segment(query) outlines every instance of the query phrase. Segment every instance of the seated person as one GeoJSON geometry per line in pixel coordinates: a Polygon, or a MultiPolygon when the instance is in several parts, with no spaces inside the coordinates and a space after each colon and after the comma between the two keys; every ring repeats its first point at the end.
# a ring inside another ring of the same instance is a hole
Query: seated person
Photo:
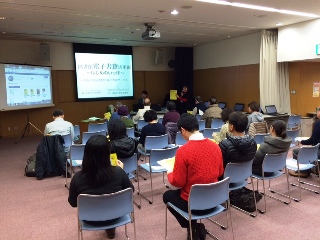
{"type": "Polygon", "coordinates": [[[207,128],[211,128],[212,119],[215,118],[221,118],[221,114],[222,110],[221,107],[220,109],[217,103],[217,99],[215,97],[211,97],[209,100],[210,105],[208,107],[205,111],[203,115],[201,116],[201,120],[206,120],[205,127],[207,128]]]}
{"type": "Polygon", "coordinates": [[[168,111],[163,117],[162,123],[164,127],[168,122],[172,122],[177,123],[178,119],[180,118],[180,114],[176,111],[176,106],[175,102],[171,101],[169,101],[166,106],[168,111]]]}
{"type": "Polygon", "coordinates": [[[123,105],[124,106],[121,106],[118,110],[118,115],[120,116],[120,120],[124,122],[126,127],[126,128],[130,128],[134,127],[134,123],[132,119],[127,116],[129,116],[129,112],[127,107],[123,105]]]}
{"type": "MultiPolygon", "coordinates": [[[[270,129],[270,136],[266,136],[264,137],[264,141],[260,146],[255,155],[252,167],[252,172],[255,174],[262,176],[262,166],[264,158],[267,153],[272,154],[282,153],[288,151],[290,147],[292,140],[291,138],[287,136],[286,131],[287,126],[285,122],[281,120],[276,120],[271,124],[270,129]]],[[[266,172],[263,174],[266,176],[270,176],[270,173],[266,172]]]]}
{"type": "MultiPolygon", "coordinates": [[[[177,123],[183,137],[188,142],[179,148],[176,153],[174,166],[173,170],[167,172],[169,183],[178,188],[177,190],[169,190],[163,194],[163,201],[166,205],[169,201],[184,211],[188,211],[188,199],[191,186],[195,184],[205,184],[217,182],[219,177],[223,175],[223,164],[221,151],[217,144],[208,139],[203,137],[203,134],[199,132],[199,124],[197,120],[193,115],[187,113],[183,113],[177,123]]],[[[206,233],[205,226],[201,223],[197,223],[196,220],[192,220],[192,233],[193,239],[202,240],[206,238],[206,233]]],[[[182,228],[187,228],[188,238],[190,240],[190,235],[189,222],[183,217],[175,211],[174,212],[170,207],[169,210],[177,220],[182,228]]],[[[199,213],[204,214],[206,210],[203,210],[199,213]]]]}
{"type": "Polygon", "coordinates": [[[127,158],[132,156],[136,151],[137,146],[138,144],[137,140],[127,136],[126,130],[126,126],[122,120],[117,119],[109,122],[108,132],[109,136],[111,153],[116,153],[118,158],[127,158]]]}
{"type": "Polygon", "coordinates": [[[122,103],[120,102],[116,102],[114,105],[114,110],[112,114],[111,113],[110,121],[116,119],[120,119],[120,115],[118,114],[118,110],[122,105],[122,103]]]}
{"type": "Polygon", "coordinates": [[[134,125],[135,124],[139,123],[138,122],[138,120],[143,120],[144,118],[144,113],[148,110],[150,110],[151,104],[151,102],[149,98],[145,98],[144,101],[144,107],[143,109],[139,109],[137,113],[133,118],[134,125]]]}
{"type": "Polygon", "coordinates": [[[52,114],[53,116],[54,121],[51,122],[46,124],[44,132],[44,135],[64,135],[71,134],[71,139],[74,140],[75,140],[74,132],[74,128],[72,124],[72,123],[69,122],[64,120],[64,112],[60,109],[55,109],[52,114]]]}
{"type": "Polygon", "coordinates": [[[226,135],[232,136],[232,134],[229,130],[229,121],[228,123],[229,116],[233,111],[232,109],[224,108],[221,113],[221,118],[224,123],[225,123],[221,128],[219,133],[213,133],[212,135],[214,139],[217,143],[219,143],[226,138],[226,135]]]}
{"type": "Polygon", "coordinates": [[[264,116],[263,114],[259,112],[260,107],[258,103],[256,102],[252,102],[248,104],[248,108],[250,115],[248,115],[248,123],[247,130],[248,130],[251,123],[254,122],[263,122],[264,120],[264,116]]]}
{"type": "Polygon", "coordinates": [[[232,136],[227,136],[224,140],[219,143],[222,153],[223,157],[224,167],[230,162],[246,162],[252,160],[254,157],[257,149],[257,145],[253,138],[248,135],[245,135],[245,131],[247,126],[248,120],[247,116],[241,112],[232,112],[229,117],[229,130],[232,134],[232,136]]]}
{"type": "Polygon", "coordinates": [[[148,96],[148,92],[145,90],[144,89],[141,93],[141,97],[142,98],[138,99],[137,105],[138,103],[138,108],[140,109],[144,108],[145,97],[146,99],[148,96]]]}
{"type": "Polygon", "coordinates": [[[144,121],[150,123],[142,128],[139,140],[138,148],[143,149],[141,150],[145,151],[144,144],[145,146],[145,140],[147,136],[160,136],[165,134],[165,130],[164,126],[160,123],[157,122],[157,113],[153,110],[149,110],[144,113],[144,121]]]}
{"type": "MultiPolygon", "coordinates": [[[[85,146],[83,159],[82,168],[79,172],[76,172],[71,181],[70,185],[68,201],[72,207],[77,207],[77,197],[81,194],[90,194],[99,195],[112,193],[129,188],[135,189],[123,168],[123,163],[118,160],[117,162],[118,166],[111,166],[110,157],[110,146],[106,137],[101,135],[95,135],[90,137],[85,146]]],[[[113,239],[115,236],[115,228],[106,230],[108,238],[113,239]]]]}
{"type": "Polygon", "coordinates": [[[207,108],[203,102],[202,101],[201,97],[199,96],[198,95],[195,99],[195,106],[192,112],[193,115],[197,115],[198,114],[202,116],[204,112],[205,112],[207,108]]]}

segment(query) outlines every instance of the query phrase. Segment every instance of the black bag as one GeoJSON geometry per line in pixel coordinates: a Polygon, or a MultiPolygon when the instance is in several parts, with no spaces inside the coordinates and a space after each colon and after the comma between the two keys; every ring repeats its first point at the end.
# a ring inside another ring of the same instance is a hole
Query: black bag
{"type": "MultiPolygon", "coordinates": [[[[243,188],[236,190],[231,191],[229,195],[230,199],[230,203],[235,206],[249,212],[254,212],[256,209],[254,201],[253,191],[244,187],[243,188]]],[[[262,194],[261,194],[257,191],[254,192],[256,198],[256,202],[260,201],[262,198],[262,194]]]]}
{"type": "Polygon", "coordinates": [[[30,177],[35,177],[36,175],[35,169],[36,161],[36,154],[33,155],[28,158],[27,163],[25,169],[25,176],[30,177]]]}

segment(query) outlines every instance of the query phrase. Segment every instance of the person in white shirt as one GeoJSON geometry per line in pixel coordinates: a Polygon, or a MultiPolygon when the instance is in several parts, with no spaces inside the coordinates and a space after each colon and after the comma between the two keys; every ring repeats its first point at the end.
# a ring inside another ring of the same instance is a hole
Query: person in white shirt
{"type": "Polygon", "coordinates": [[[149,98],[145,98],[144,101],[144,107],[143,109],[139,109],[137,113],[133,118],[134,124],[137,124],[138,122],[138,120],[144,120],[143,116],[146,111],[149,110],[150,110],[151,102],[149,98]]]}
{"type": "Polygon", "coordinates": [[[60,109],[55,109],[53,112],[53,117],[54,121],[51,122],[46,124],[44,132],[44,135],[64,135],[71,134],[71,139],[74,139],[74,128],[72,124],[72,123],[69,122],[64,120],[64,114],[62,110],[60,109]]]}

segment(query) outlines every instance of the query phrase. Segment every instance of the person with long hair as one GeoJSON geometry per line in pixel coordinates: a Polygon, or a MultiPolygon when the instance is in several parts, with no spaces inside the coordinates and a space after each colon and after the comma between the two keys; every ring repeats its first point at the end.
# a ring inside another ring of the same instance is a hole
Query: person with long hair
{"type": "MultiPolygon", "coordinates": [[[[253,173],[258,175],[262,175],[262,165],[264,158],[267,153],[272,154],[282,153],[288,151],[290,147],[292,140],[286,133],[286,129],[287,127],[285,122],[281,120],[277,120],[273,121],[270,127],[270,136],[268,136],[264,137],[264,141],[260,146],[258,150],[255,155],[252,167],[252,171],[253,173]]],[[[270,174],[268,172],[264,172],[265,176],[267,176],[270,174]]]]}
{"type": "MultiPolygon", "coordinates": [[[[95,135],[90,137],[85,146],[82,167],[81,171],[77,172],[72,179],[70,185],[68,201],[72,207],[77,207],[77,198],[79,194],[87,194],[100,195],[113,193],[128,188],[132,188],[134,192],[134,187],[123,169],[123,163],[118,160],[117,163],[118,166],[112,166],[110,160],[110,146],[106,137],[101,135],[95,135]]],[[[106,230],[108,238],[113,239],[115,236],[115,228],[113,229],[106,230]]]]}
{"type": "Polygon", "coordinates": [[[138,142],[137,140],[127,136],[125,123],[122,120],[118,119],[117,120],[113,120],[109,122],[108,131],[110,141],[111,153],[116,153],[118,158],[126,158],[130,157],[135,153],[137,148],[138,142]]]}

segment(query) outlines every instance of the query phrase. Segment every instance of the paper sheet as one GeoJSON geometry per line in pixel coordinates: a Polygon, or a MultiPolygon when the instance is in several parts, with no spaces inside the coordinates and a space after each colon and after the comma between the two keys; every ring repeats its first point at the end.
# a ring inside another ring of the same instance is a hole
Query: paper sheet
{"type": "Polygon", "coordinates": [[[175,157],[172,158],[164,159],[156,162],[160,165],[161,165],[161,166],[169,171],[172,171],[174,167],[175,159],[175,157]]]}
{"type": "Polygon", "coordinates": [[[177,90],[170,90],[170,100],[177,100],[177,90]]]}

